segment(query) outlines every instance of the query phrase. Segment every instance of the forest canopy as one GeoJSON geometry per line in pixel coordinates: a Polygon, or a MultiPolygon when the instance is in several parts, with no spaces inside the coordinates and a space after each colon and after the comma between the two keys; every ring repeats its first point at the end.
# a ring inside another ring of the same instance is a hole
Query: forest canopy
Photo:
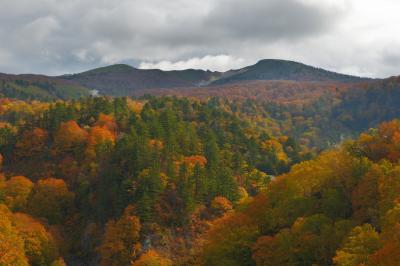
{"type": "Polygon", "coordinates": [[[0,159],[1,163],[0,192],[0,265],[72,265],[82,263],[90,265],[397,265],[400,261],[393,253],[399,248],[399,195],[400,121],[382,122],[376,129],[367,129],[374,121],[367,119],[355,128],[335,118],[339,116],[355,117],[354,109],[347,108],[344,100],[334,106],[322,104],[328,100],[322,96],[318,101],[304,105],[289,105],[245,99],[230,100],[216,97],[203,100],[181,97],[159,97],[147,96],[139,99],[127,98],[93,97],[76,100],[47,102],[0,99],[0,159]],[[362,132],[356,139],[343,141],[344,132],[350,137],[362,132]]]}

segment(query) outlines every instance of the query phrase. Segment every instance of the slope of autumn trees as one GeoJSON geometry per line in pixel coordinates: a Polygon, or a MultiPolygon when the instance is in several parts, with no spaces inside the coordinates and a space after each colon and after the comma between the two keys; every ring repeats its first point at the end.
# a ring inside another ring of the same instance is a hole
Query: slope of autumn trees
{"type": "MultiPolygon", "coordinates": [[[[0,99],[0,159],[2,167],[0,181],[0,265],[267,265],[400,265],[396,250],[400,247],[400,178],[400,121],[394,120],[362,133],[357,140],[344,142],[340,147],[336,145],[343,136],[352,136],[380,119],[391,118],[396,112],[389,112],[379,119],[369,115],[360,125],[346,126],[347,120],[357,118],[363,104],[347,109],[349,99],[334,98],[335,102],[324,96],[311,103],[289,105],[245,99],[228,100],[219,98],[201,100],[185,98],[147,96],[141,99],[100,97],[66,101],[47,102],[0,99]]],[[[366,89],[363,94],[367,100],[374,94],[374,89],[366,89]]]]}
{"type": "Polygon", "coordinates": [[[340,266],[375,265],[389,266],[400,265],[399,249],[400,245],[399,231],[400,227],[400,121],[395,120],[381,124],[378,128],[362,134],[357,140],[344,143],[341,147],[323,153],[313,160],[300,163],[292,167],[291,171],[278,177],[270,183],[267,189],[259,194],[235,212],[229,212],[212,222],[212,227],[198,240],[197,256],[192,264],[207,265],[336,265],[340,266]]]}
{"type": "Polygon", "coordinates": [[[239,207],[253,196],[266,189],[272,175],[284,173],[294,164],[313,156],[314,150],[309,146],[300,144],[285,132],[265,127],[265,123],[275,124],[273,120],[266,117],[253,118],[241,109],[246,108],[246,103],[232,103],[215,98],[206,101],[172,98],[147,98],[140,100],[101,97],[49,103],[2,99],[0,109],[0,150],[3,166],[0,184],[0,199],[2,214],[0,261],[18,265],[63,265],[64,261],[72,265],[82,263],[93,265],[173,265],[186,263],[196,239],[210,227],[210,222],[239,207]]]}

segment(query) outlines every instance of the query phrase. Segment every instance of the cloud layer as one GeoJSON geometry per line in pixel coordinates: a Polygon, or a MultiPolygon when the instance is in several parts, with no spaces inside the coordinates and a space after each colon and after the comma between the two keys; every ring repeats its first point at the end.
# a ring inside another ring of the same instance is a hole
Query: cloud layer
{"type": "Polygon", "coordinates": [[[180,69],[197,68],[223,71],[251,64],[263,58],[278,58],[295,60],[339,71],[362,75],[381,76],[400,74],[400,53],[396,52],[400,39],[392,30],[398,29],[400,21],[395,11],[400,5],[394,0],[375,1],[371,0],[204,0],[118,0],[84,0],[35,0],[0,0],[0,33],[2,37],[0,44],[0,72],[17,73],[44,73],[51,74],[72,73],[103,65],[118,63],[127,63],[144,68],[180,69]]]}
{"type": "Polygon", "coordinates": [[[216,56],[205,56],[201,58],[197,57],[179,61],[174,62],[168,61],[162,61],[154,63],[142,62],[139,66],[139,68],[144,69],[150,69],[173,70],[196,69],[200,69],[218,71],[225,71],[231,69],[236,69],[244,66],[245,59],[239,58],[235,58],[231,56],[227,55],[218,55],[216,56]]]}

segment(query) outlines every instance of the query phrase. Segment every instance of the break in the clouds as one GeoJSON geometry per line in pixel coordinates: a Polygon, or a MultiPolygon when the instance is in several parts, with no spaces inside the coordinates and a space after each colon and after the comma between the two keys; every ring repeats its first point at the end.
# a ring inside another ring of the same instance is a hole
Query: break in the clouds
{"type": "Polygon", "coordinates": [[[235,58],[231,56],[227,55],[217,55],[215,56],[205,56],[201,58],[197,57],[175,62],[167,61],[162,61],[154,63],[142,62],[139,66],[139,68],[144,69],[152,69],[173,70],[196,69],[212,70],[217,71],[225,71],[228,69],[236,69],[242,67],[244,64],[245,60],[241,58],[235,58]]]}
{"type": "Polygon", "coordinates": [[[118,0],[67,0],[0,0],[0,72],[17,73],[40,73],[51,74],[72,73],[99,66],[117,63],[128,63],[141,68],[181,69],[190,68],[215,70],[222,71],[251,64],[263,58],[280,58],[300,61],[333,70],[354,74],[378,77],[400,74],[400,56],[396,50],[400,41],[397,31],[400,25],[400,20],[397,15],[400,5],[396,0],[234,0],[118,0]]]}

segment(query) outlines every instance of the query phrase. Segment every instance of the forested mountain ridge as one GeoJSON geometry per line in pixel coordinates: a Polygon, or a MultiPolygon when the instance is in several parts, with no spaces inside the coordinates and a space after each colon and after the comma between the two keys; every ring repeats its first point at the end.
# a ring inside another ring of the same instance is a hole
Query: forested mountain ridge
{"type": "Polygon", "coordinates": [[[155,95],[165,95],[167,91],[172,90],[172,93],[189,93],[197,94],[196,89],[201,88],[214,94],[216,90],[232,86],[238,89],[243,85],[242,90],[245,92],[249,86],[258,82],[274,83],[276,81],[286,81],[304,83],[336,84],[339,88],[349,83],[372,82],[373,80],[328,71],[292,61],[266,59],[258,62],[257,64],[240,69],[223,72],[216,72],[192,69],[172,71],[164,71],[157,69],[138,69],[128,65],[120,64],[102,67],[80,73],[55,77],[40,75],[17,75],[1,74],[0,93],[5,97],[24,99],[50,100],[55,99],[75,99],[87,95],[94,90],[101,95],[116,96],[139,96],[149,93],[155,95]]]}
{"type": "Polygon", "coordinates": [[[282,80],[305,81],[315,81],[338,82],[358,82],[369,79],[341,74],[310,66],[300,63],[292,61],[272,59],[264,59],[253,65],[237,70],[231,71],[227,77],[223,76],[210,84],[219,85],[240,82],[240,81],[259,80],[282,80]]]}
{"type": "Polygon", "coordinates": [[[397,251],[400,247],[399,229],[400,225],[400,211],[399,204],[400,194],[399,155],[398,136],[400,132],[400,122],[396,120],[381,124],[378,128],[362,134],[357,140],[347,142],[334,150],[323,153],[315,159],[295,165],[289,173],[280,176],[271,182],[268,188],[257,196],[243,210],[228,214],[216,221],[200,243],[199,251],[193,263],[201,265],[335,265],[343,266],[352,265],[380,265],[389,266],[400,265],[400,257],[397,251]]]}
{"type": "Polygon", "coordinates": [[[240,69],[223,72],[213,72],[193,69],[178,71],[144,70],[131,67],[127,65],[116,65],[100,68],[85,72],[61,77],[66,79],[73,80],[82,85],[90,88],[99,90],[101,94],[121,96],[143,94],[142,90],[151,89],[181,88],[186,89],[198,87],[204,87],[262,80],[287,80],[307,82],[313,81],[339,83],[368,81],[369,79],[335,73],[303,64],[291,61],[268,59],[260,61],[254,65],[240,69]]]}
{"type": "Polygon", "coordinates": [[[101,95],[122,96],[132,95],[136,91],[145,89],[156,88],[197,87],[219,77],[222,73],[191,69],[179,71],[164,71],[156,69],[139,69],[126,65],[119,64],[95,69],[81,73],[59,77],[59,78],[73,81],[89,88],[98,90],[101,95]]]}
{"type": "Polygon", "coordinates": [[[0,96],[3,97],[13,98],[25,100],[32,99],[44,100],[65,99],[76,99],[81,97],[90,96],[90,90],[78,84],[60,79],[55,78],[42,75],[31,75],[29,74],[21,75],[1,74],[0,72],[0,96]]]}

